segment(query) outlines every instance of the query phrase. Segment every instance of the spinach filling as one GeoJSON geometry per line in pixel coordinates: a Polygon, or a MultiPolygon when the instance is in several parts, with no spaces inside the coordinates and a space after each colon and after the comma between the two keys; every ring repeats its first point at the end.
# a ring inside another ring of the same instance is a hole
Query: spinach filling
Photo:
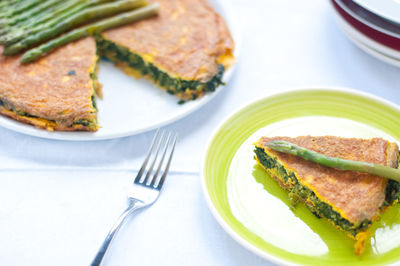
{"type": "Polygon", "coordinates": [[[39,117],[30,114],[26,112],[19,110],[15,110],[17,111],[13,111],[20,116],[23,116],[31,118],[37,118],[39,117]]]}
{"type": "Polygon", "coordinates": [[[92,122],[86,119],[79,119],[81,120],[74,121],[73,125],[74,124],[79,125],[88,126],[92,124],[92,122]]]}
{"type": "Polygon", "coordinates": [[[93,108],[97,110],[96,98],[94,94],[92,95],[91,96],[91,100],[93,108]]]}
{"type": "MultiPolygon", "coordinates": [[[[266,154],[263,148],[256,147],[254,151],[261,164],[267,169],[273,169],[278,173],[276,177],[280,179],[285,186],[285,189],[289,191],[289,196],[292,201],[296,202],[299,200],[304,201],[309,209],[313,213],[318,217],[323,217],[331,221],[340,228],[354,236],[355,236],[361,231],[367,229],[372,222],[366,219],[361,224],[354,224],[344,218],[329,205],[318,198],[312,190],[300,184],[296,176],[293,172],[288,172],[276,159],[272,158],[266,154]]],[[[398,190],[396,194],[400,194],[398,190]]],[[[399,185],[400,183],[395,182],[399,185]]]]}
{"type": "MultiPolygon", "coordinates": [[[[400,182],[395,181],[393,180],[389,180],[386,187],[385,195],[386,195],[385,199],[384,206],[391,206],[397,204],[400,200],[400,182]]],[[[399,158],[400,156],[400,150],[399,152],[399,158]]]]}
{"type": "Polygon", "coordinates": [[[92,70],[89,75],[91,80],[93,89],[94,91],[92,96],[92,103],[93,107],[97,110],[97,108],[95,96],[97,95],[98,91],[100,88],[100,84],[99,84],[97,75],[98,69],[98,58],[95,63],[95,65],[93,69],[92,70]]]}
{"type": "Polygon", "coordinates": [[[400,183],[396,181],[392,180],[389,180],[386,187],[385,194],[386,195],[385,200],[383,204],[385,206],[390,206],[394,205],[398,203],[400,198],[400,183]]]}
{"type": "Polygon", "coordinates": [[[203,82],[195,80],[187,80],[176,77],[171,77],[170,75],[156,67],[153,63],[147,62],[139,55],[130,51],[128,48],[118,45],[97,35],[96,39],[97,47],[99,55],[106,57],[112,61],[120,61],[128,64],[128,66],[138,71],[141,75],[150,77],[152,81],[161,87],[166,89],[169,94],[181,94],[189,91],[191,99],[195,99],[204,92],[213,91],[220,85],[223,84],[222,77],[225,70],[222,64],[218,64],[218,73],[210,80],[206,82],[203,82]]]}
{"type": "Polygon", "coordinates": [[[30,114],[24,111],[16,109],[14,106],[1,99],[0,100],[0,106],[2,106],[6,109],[10,111],[14,112],[20,116],[23,116],[31,118],[37,118],[39,117],[30,114]]]}

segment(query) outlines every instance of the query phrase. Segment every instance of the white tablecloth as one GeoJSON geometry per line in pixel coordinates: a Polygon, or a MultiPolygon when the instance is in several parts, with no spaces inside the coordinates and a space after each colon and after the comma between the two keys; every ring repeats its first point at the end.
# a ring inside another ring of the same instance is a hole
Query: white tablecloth
{"type": "MultiPolygon", "coordinates": [[[[329,1],[313,0],[260,0],[254,1],[232,0],[231,3],[243,32],[242,48],[235,75],[221,93],[200,110],[167,127],[179,132],[179,141],[165,189],[156,204],[128,221],[115,240],[104,265],[269,265],[269,263],[248,251],[231,239],[215,221],[207,207],[201,191],[199,172],[201,157],[209,137],[226,116],[246,102],[268,93],[291,87],[330,86],[344,86],[372,93],[400,104],[400,70],[376,59],[365,53],[351,43],[337,26],[329,1]]],[[[114,221],[125,207],[125,197],[127,188],[140,165],[154,132],[114,140],[91,142],[69,142],[48,140],[28,136],[0,128],[0,236],[0,265],[88,265],[114,221]]]]}

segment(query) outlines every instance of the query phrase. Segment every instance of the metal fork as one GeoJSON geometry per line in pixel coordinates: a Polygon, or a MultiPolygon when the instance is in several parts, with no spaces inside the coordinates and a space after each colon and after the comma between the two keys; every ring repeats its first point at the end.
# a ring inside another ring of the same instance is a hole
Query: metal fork
{"type": "Polygon", "coordinates": [[[168,133],[168,137],[165,136],[167,135],[164,130],[161,133],[157,130],[145,160],[142,165],[128,193],[128,207],[120,216],[106,237],[103,243],[91,264],[91,266],[99,266],[101,263],[115,235],[128,215],[139,209],[152,205],[157,199],[163,186],[166,177],[170,166],[176,143],[177,138],[177,134],[168,133]],[[162,156],[158,163],[158,166],[154,174],[152,175],[153,170],[157,160],[158,155],[161,149],[161,146],[163,146],[162,156]],[[159,179],[158,176],[162,171],[162,167],[167,151],[169,149],[169,157],[164,169],[163,173],[159,179]],[[150,157],[154,158],[151,163],[146,175],[144,176],[150,157]],[[154,156],[152,156],[154,146],[157,141],[157,145],[154,156]]]}

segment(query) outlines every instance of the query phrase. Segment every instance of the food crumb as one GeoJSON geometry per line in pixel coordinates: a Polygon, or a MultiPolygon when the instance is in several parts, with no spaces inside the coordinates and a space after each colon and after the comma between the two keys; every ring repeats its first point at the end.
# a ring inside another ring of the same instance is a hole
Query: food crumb
{"type": "Polygon", "coordinates": [[[75,70],[72,70],[68,72],[67,75],[72,76],[72,75],[76,75],[76,74],[75,70]]]}

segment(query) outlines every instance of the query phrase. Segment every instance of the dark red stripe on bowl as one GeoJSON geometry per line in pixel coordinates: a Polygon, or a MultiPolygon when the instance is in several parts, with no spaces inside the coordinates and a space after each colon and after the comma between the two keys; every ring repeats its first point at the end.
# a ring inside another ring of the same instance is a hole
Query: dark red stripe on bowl
{"type": "Polygon", "coordinates": [[[331,0],[332,3],[338,14],[357,30],[365,35],[370,38],[381,44],[396,50],[400,52],[400,39],[386,34],[376,30],[361,22],[352,16],[348,13],[341,7],[337,4],[335,0],[331,0]]]}

